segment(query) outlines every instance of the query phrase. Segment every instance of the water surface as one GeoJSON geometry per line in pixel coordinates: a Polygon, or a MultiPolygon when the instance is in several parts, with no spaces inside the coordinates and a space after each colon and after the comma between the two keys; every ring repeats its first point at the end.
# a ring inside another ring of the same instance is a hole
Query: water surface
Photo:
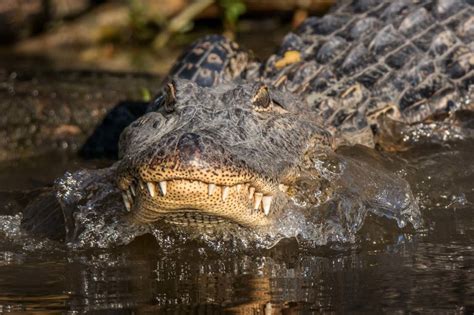
{"type": "MultiPolygon", "coordinates": [[[[364,225],[352,241],[330,243],[324,246],[304,246],[293,238],[287,239],[270,248],[234,247],[228,242],[206,243],[199,239],[189,240],[184,233],[163,229],[160,235],[147,234],[139,237],[127,245],[117,245],[110,248],[75,248],[42,239],[32,239],[18,229],[19,216],[2,216],[0,223],[0,310],[4,312],[80,313],[98,310],[121,314],[188,311],[205,313],[226,312],[240,313],[289,310],[299,313],[331,311],[358,312],[432,312],[456,314],[472,313],[474,309],[474,168],[472,161],[474,142],[468,139],[462,142],[440,145],[423,145],[395,155],[382,157],[395,173],[409,181],[419,204],[424,224],[416,230],[409,224],[401,228],[395,220],[370,214],[364,220],[364,225]]],[[[24,161],[13,166],[7,165],[2,168],[0,187],[30,188],[49,180],[68,166],[66,162],[46,176],[45,168],[48,164],[35,161],[24,161]]],[[[357,155],[354,150],[347,148],[341,154],[346,156],[357,155]]],[[[73,168],[84,166],[81,161],[74,161],[73,168]]]]}

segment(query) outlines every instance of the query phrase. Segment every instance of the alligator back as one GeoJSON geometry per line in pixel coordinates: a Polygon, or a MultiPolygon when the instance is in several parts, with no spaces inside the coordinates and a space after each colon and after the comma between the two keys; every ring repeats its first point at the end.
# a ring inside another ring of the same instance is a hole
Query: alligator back
{"type": "Polygon", "coordinates": [[[279,51],[268,60],[264,70],[264,79],[285,90],[304,95],[314,109],[321,111],[328,126],[339,132],[371,133],[382,113],[394,119],[409,123],[419,122],[434,114],[458,109],[464,106],[472,96],[474,53],[474,13],[472,1],[454,0],[394,0],[355,0],[342,3],[331,12],[323,17],[314,17],[306,20],[298,30],[286,36],[279,51]],[[297,54],[297,58],[289,58],[290,53],[297,54]]]}
{"type": "Polygon", "coordinates": [[[173,78],[179,78],[193,81],[200,86],[211,87],[226,82],[231,81],[239,76],[243,76],[253,58],[249,52],[240,48],[238,44],[220,35],[209,35],[200,39],[187,48],[178,59],[171,69],[166,80],[173,78]]]}

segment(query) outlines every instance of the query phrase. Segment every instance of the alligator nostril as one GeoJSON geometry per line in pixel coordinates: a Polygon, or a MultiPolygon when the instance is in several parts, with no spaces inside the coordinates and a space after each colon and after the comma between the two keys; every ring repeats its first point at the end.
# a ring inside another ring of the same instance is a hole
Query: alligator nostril
{"type": "Polygon", "coordinates": [[[202,144],[200,136],[194,133],[184,133],[180,138],[178,142],[178,148],[180,156],[181,161],[186,161],[199,159],[203,150],[202,144]]]}

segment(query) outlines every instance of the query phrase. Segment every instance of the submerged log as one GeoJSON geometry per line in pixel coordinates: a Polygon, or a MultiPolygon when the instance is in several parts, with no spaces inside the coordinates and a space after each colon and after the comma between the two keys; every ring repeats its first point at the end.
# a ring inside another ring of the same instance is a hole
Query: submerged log
{"type": "MultiPolygon", "coordinates": [[[[160,81],[158,77],[146,74],[128,74],[93,71],[37,71],[25,70],[15,71],[0,69],[0,146],[0,160],[7,160],[42,154],[56,150],[68,150],[77,151],[82,147],[88,138],[102,122],[106,116],[111,114],[120,116],[118,126],[108,126],[112,133],[106,135],[99,133],[99,141],[93,141],[92,146],[105,141],[105,145],[115,146],[114,137],[118,138],[120,129],[132,121],[145,110],[148,96],[158,90],[160,81]]],[[[108,151],[107,147],[92,147],[87,153],[94,156],[94,151],[108,151]]]]}

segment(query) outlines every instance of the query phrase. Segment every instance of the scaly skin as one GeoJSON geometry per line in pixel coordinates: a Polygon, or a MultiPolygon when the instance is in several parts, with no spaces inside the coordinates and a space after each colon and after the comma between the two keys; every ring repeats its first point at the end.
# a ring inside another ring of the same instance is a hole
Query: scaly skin
{"type": "Polygon", "coordinates": [[[408,124],[418,123],[441,113],[448,113],[469,105],[463,103],[472,98],[473,71],[474,7],[463,0],[413,1],[388,1],[360,0],[343,2],[332,13],[320,18],[310,18],[294,33],[287,35],[279,51],[266,62],[263,76],[266,83],[279,86],[282,90],[302,95],[312,109],[321,113],[328,129],[335,135],[338,142],[358,143],[373,146],[376,141],[373,136],[379,132],[380,116],[408,124]],[[301,61],[282,67],[278,67],[287,51],[298,51],[301,61]]]}
{"type": "Polygon", "coordinates": [[[276,91],[270,91],[260,83],[251,83],[242,85],[228,84],[220,85],[219,89],[200,87],[189,81],[175,80],[163,97],[159,109],[140,118],[125,130],[121,137],[120,145],[122,159],[119,163],[118,185],[124,192],[124,200],[137,220],[143,222],[154,221],[164,214],[170,214],[173,222],[209,224],[225,219],[245,225],[264,225],[269,223],[265,210],[281,208],[286,201],[285,186],[292,181],[301,162],[301,158],[312,142],[324,149],[330,145],[330,135],[316,124],[317,119],[302,109],[303,104],[297,99],[288,97],[276,91]],[[270,95],[275,96],[272,101],[270,95]]]}
{"type": "Polygon", "coordinates": [[[473,8],[464,1],[449,0],[429,1],[388,1],[360,0],[353,3],[343,3],[325,17],[308,19],[297,31],[286,37],[280,50],[258,69],[235,45],[219,37],[209,37],[193,46],[175,67],[162,93],[155,102],[151,112],[137,120],[121,134],[117,184],[122,191],[125,205],[138,222],[148,222],[163,219],[173,223],[210,225],[227,220],[246,226],[265,226],[278,219],[286,204],[297,179],[308,172],[314,157],[331,151],[333,147],[342,143],[374,145],[374,134],[378,133],[381,119],[390,119],[409,124],[422,122],[429,117],[441,113],[450,113],[467,105],[461,100],[471,97],[474,59],[472,41],[474,34],[473,8]],[[213,47],[226,50],[225,54],[217,54],[213,47]],[[239,57],[238,68],[233,61],[239,57]],[[183,69],[194,70],[187,73],[183,69]]]}

